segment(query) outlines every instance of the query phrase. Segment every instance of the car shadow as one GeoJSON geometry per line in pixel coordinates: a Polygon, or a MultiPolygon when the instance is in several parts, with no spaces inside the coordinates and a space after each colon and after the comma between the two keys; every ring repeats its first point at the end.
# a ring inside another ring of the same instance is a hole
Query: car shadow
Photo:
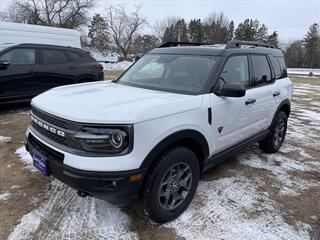
{"type": "Polygon", "coordinates": [[[1,104],[0,107],[0,114],[3,114],[11,112],[11,113],[14,112],[26,111],[30,110],[30,102],[25,102],[21,103],[15,103],[1,104]]]}

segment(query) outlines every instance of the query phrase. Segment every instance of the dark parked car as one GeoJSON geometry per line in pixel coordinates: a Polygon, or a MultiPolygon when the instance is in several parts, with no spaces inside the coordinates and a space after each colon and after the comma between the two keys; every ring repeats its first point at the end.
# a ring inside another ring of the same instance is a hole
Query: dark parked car
{"type": "Polygon", "coordinates": [[[25,101],[29,100],[34,96],[51,88],[58,86],[70,84],[103,80],[103,66],[91,57],[89,53],[81,49],[76,48],[59,46],[36,44],[21,44],[12,46],[0,51],[0,104],[4,103],[25,101]]]}

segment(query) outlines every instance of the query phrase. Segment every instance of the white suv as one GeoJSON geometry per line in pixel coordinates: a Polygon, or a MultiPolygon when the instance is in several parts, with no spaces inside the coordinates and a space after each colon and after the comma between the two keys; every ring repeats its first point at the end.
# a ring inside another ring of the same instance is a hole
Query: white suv
{"type": "Polygon", "coordinates": [[[266,153],[275,153],[281,146],[285,137],[290,108],[290,102],[292,91],[292,83],[287,77],[283,53],[279,50],[267,45],[249,42],[232,41],[223,46],[180,46],[176,43],[165,44],[145,55],[133,65],[116,81],[88,83],[59,87],[48,91],[32,99],[31,123],[27,131],[26,147],[32,156],[36,167],[46,176],[51,175],[77,190],[80,196],[93,196],[115,204],[127,204],[139,199],[144,211],[149,218],[157,222],[164,222],[172,220],[179,216],[189,205],[196,191],[199,175],[203,172],[242,150],[249,145],[257,142],[266,153]]]}

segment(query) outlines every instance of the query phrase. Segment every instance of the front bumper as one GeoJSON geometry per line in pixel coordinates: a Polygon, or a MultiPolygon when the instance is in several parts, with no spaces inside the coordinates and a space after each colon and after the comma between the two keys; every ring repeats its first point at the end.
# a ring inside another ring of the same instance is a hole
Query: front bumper
{"type": "Polygon", "coordinates": [[[146,171],[145,169],[141,169],[124,171],[106,172],[82,170],[68,166],[63,163],[64,155],[41,142],[29,132],[25,143],[27,151],[32,155],[33,151],[35,150],[45,156],[47,161],[47,166],[49,174],[73,188],[79,191],[84,192],[92,196],[109,202],[118,205],[127,205],[137,200],[139,191],[146,171]]]}

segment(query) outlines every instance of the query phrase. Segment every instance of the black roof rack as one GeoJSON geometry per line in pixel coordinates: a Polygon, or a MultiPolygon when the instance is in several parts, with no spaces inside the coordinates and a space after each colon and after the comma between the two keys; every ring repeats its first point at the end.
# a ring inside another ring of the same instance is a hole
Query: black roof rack
{"type": "Polygon", "coordinates": [[[247,41],[235,40],[231,40],[233,41],[228,41],[226,45],[226,49],[231,48],[239,48],[243,45],[257,47],[276,48],[274,46],[266,43],[262,43],[253,41],[247,41]]]}
{"type": "Polygon", "coordinates": [[[200,46],[205,44],[203,43],[199,43],[183,42],[167,42],[163,44],[158,47],[159,48],[173,47],[182,46],[200,46]]]}

